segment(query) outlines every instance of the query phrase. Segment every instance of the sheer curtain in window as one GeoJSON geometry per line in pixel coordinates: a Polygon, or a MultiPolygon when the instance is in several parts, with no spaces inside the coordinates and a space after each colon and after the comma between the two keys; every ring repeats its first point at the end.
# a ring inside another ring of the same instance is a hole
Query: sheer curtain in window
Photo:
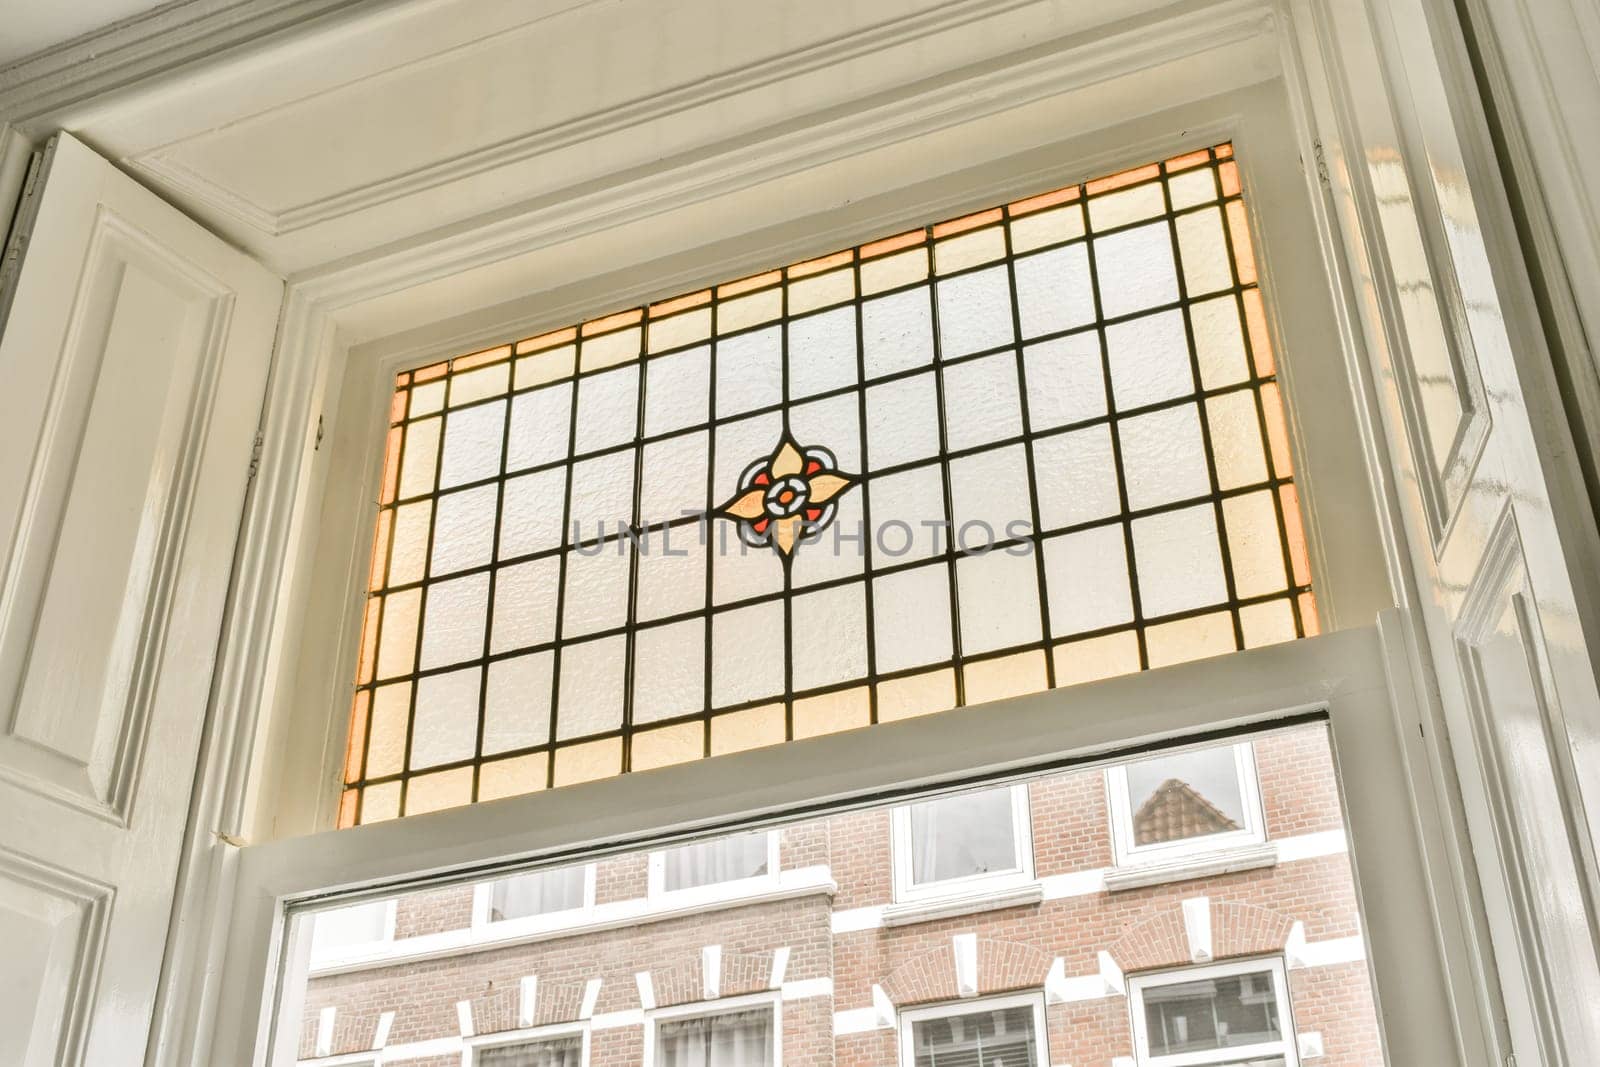
{"type": "Polygon", "coordinates": [[[576,866],[515,876],[494,882],[491,901],[491,920],[495,921],[557,912],[582,907],[585,902],[585,868],[576,866]]]}
{"type": "Polygon", "coordinates": [[[582,1038],[576,1034],[568,1037],[542,1040],[523,1044],[497,1046],[478,1049],[474,1058],[475,1067],[582,1067],[582,1038]]]}
{"type": "Polygon", "coordinates": [[[766,832],[762,831],[711,840],[668,850],[663,855],[663,888],[667,890],[682,889],[758,876],[768,873],[768,844],[766,832]]]}
{"type": "Polygon", "coordinates": [[[917,885],[984,873],[1013,870],[1018,867],[1012,823],[1012,802],[1009,788],[957,795],[910,805],[911,861],[913,883],[917,885]]]}
{"type": "Polygon", "coordinates": [[[766,1008],[660,1022],[656,1029],[656,1067],[771,1067],[774,1062],[773,1012],[766,1008]]]}

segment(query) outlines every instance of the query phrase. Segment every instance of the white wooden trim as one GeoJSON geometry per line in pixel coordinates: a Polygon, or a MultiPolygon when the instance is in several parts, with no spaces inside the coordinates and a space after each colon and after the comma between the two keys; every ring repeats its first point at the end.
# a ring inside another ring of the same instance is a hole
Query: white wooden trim
{"type": "Polygon", "coordinates": [[[1223,1065],[1257,1057],[1280,1055],[1284,1058],[1286,1067],[1299,1067],[1299,1056],[1285,970],[1281,959],[1274,957],[1194,967],[1135,976],[1128,979],[1128,1002],[1133,1024],[1136,1060],[1140,1067],[1203,1067],[1207,1065],[1223,1065]],[[1144,990],[1215,977],[1268,972],[1273,983],[1279,1023],[1283,1037],[1281,1041],[1184,1054],[1151,1056],[1143,999],[1144,990]]]}
{"type": "Polygon", "coordinates": [[[902,1067],[915,1067],[915,1049],[913,1043],[914,1023],[928,1019],[934,1019],[1017,1006],[1031,1006],[1034,1019],[1035,1063],[1049,1064],[1045,1001],[1042,991],[976,999],[966,999],[937,1005],[901,1010],[898,1017],[898,1032],[899,1062],[902,1067]]]}
{"type": "Polygon", "coordinates": [[[903,804],[892,811],[892,877],[895,902],[901,904],[942,900],[983,898],[1007,887],[1023,887],[1033,882],[1033,841],[1030,813],[1030,797],[1027,785],[1016,784],[1009,787],[1011,835],[1018,865],[1011,869],[918,884],[913,881],[910,807],[903,804]]]}
{"type": "Polygon", "coordinates": [[[1265,829],[1259,785],[1252,744],[1247,741],[1231,745],[1244,823],[1240,830],[1170,842],[1141,846],[1136,843],[1132,820],[1133,812],[1129,797],[1125,763],[1106,769],[1105,778],[1115,858],[1117,866],[1131,866],[1149,863],[1165,863],[1176,858],[1223,851],[1265,842],[1265,829]]]}

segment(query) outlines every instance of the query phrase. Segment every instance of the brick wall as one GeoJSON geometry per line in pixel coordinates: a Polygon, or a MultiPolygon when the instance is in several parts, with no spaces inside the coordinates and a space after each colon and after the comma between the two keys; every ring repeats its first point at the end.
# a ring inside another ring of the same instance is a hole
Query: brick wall
{"type": "MultiPolygon", "coordinates": [[[[456,1001],[470,1001],[478,1034],[516,1028],[521,977],[538,975],[538,1024],[577,1019],[586,982],[602,979],[597,1014],[641,1010],[635,972],[650,971],[658,1007],[703,999],[702,946],[721,945],[724,997],[769,988],[774,949],[790,948],[786,982],[832,978],[832,995],[809,995],[782,1003],[785,1064],[881,1065],[899,1062],[892,1029],[833,1035],[834,1012],[870,1008],[875,984],[900,1008],[956,999],[954,935],[976,935],[979,995],[1040,989],[1058,957],[1069,980],[1098,974],[1102,950],[1127,974],[1187,965],[1191,959],[1180,906],[1186,898],[1209,897],[1215,959],[1280,955],[1295,923],[1313,943],[1359,934],[1350,864],[1343,852],[1252,870],[1116,892],[1098,890],[1027,905],[900,925],[832,933],[831,913],[887,905],[893,901],[890,814],[879,810],[841,814],[788,827],[779,836],[784,870],[827,865],[839,887],[835,896],[809,895],[443,958],[316,978],[308,986],[301,1053],[311,1055],[318,1012],[330,1004],[339,1010],[334,1052],[365,1049],[381,1012],[396,1010],[389,1046],[458,1034],[456,1001]]],[[[1343,828],[1329,750],[1321,728],[1307,727],[1256,739],[1255,747],[1267,836],[1272,841],[1343,828]]],[[[1096,769],[1052,776],[1029,785],[1035,873],[1040,878],[1100,871],[1114,862],[1103,773],[1096,769]]],[[[1382,1062],[1365,964],[1361,960],[1289,971],[1294,1025],[1321,1034],[1327,1055],[1307,1067],[1375,1067],[1382,1062]]],[[[1112,1058],[1133,1053],[1128,999],[1113,995],[1047,1006],[1051,1063],[1109,1067],[1112,1058]]],[[[470,919],[471,889],[459,888],[414,895],[397,910],[397,935],[403,937],[466,926],[470,919]]],[[[645,856],[606,858],[596,866],[596,903],[636,900],[647,892],[645,856]]],[[[643,1027],[624,1024],[593,1031],[590,1062],[597,1066],[641,1063],[643,1027]]]]}

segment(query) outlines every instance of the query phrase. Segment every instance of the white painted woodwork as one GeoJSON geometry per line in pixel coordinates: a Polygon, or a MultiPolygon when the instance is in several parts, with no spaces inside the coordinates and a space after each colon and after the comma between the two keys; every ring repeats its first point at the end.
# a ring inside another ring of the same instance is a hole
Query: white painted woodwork
{"type": "Polygon", "coordinates": [[[1596,833],[1600,828],[1600,696],[1596,680],[1596,529],[1571,457],[1573,449],[1478,103],[1469,89],[1467,60],[1451,6],[1431,0],[1396,0],[1372,7],[1307,1],[1304,30],[1320,20],[1325,37],[1301,36],[1312,66],[1330,90],[1314,99],[1344,249],[1388,448],[1431,665],[1460,782],[1509,1027],[1493,1039],[1523,1067],[1590,1063],[1600,1042],[1600,871],[1596,865],[1596,833]]]}
{"type": "Polygon", "coordinates": [[[19,218],[26,239],[0,344],[0,524],[0,822],[0,944],[5,945],[0,1013],[0,1062],[22,1066],[142,1064],[166,939],[186,817],[281,291],[280,280],[167,206],[68,135],[53,141],[19,218]]]}

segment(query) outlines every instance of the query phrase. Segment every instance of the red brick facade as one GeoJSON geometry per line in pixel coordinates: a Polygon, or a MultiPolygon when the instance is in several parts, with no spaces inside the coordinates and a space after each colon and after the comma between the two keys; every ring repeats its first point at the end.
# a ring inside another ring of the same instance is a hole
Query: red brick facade
{"type": "Polygon", "coordinates": [[[1205,897],[1211,962],[1260,957],[1284,961],[1295,1031],[1313,1067],[1377,1067],[1382,1061],[1331,761],[1322,730],[1310,726],[1253,741],[1266,839],[1278,846],[1277,859],[1251,868],[1111,891],[1100,878],[1115,865],[1104,772],[1084,769],[1029,784],[1035,897],[1001,908],[978,901],[952,915],[885,918],[884,907],[895,904],[890,811],[849,812],[788,827],[779,836],[781,879],[760,896],[684,912],[647,901],[648,858],[631,856],[599,861],[587,927],[426,958],[406,958],[407,939],[470,929],[473,891],[465,887],[413,895],[396,906],[394,961],[359,969],[322,969],[307,983],[300,1056],[311,1061],[372,1050],[382,1016],[390,1012],[383,1063],[463,1065],[462,1001],[469,1005],[472,1036],[529,1029],[523,979],[534,978],[531,1027],[570,1023],[588,1027],[590,1065],[643,1064],[647,1017],[673,1006],[757,995],[780,1005],[782,1063],[836,1067],[899,1064],[895,1013],[917,1006],[1023,991],[1044,993],[1050,1064],[1097,1067],[1135,1063],[1128,977],[1194,965],[1197,960],[1182,902],[1205,897]],[[961,989],[958,937],[971,946],[973,991],[961,989]],[[605,921],[618,908],[642,909],[625,920],[605,921]]]}

